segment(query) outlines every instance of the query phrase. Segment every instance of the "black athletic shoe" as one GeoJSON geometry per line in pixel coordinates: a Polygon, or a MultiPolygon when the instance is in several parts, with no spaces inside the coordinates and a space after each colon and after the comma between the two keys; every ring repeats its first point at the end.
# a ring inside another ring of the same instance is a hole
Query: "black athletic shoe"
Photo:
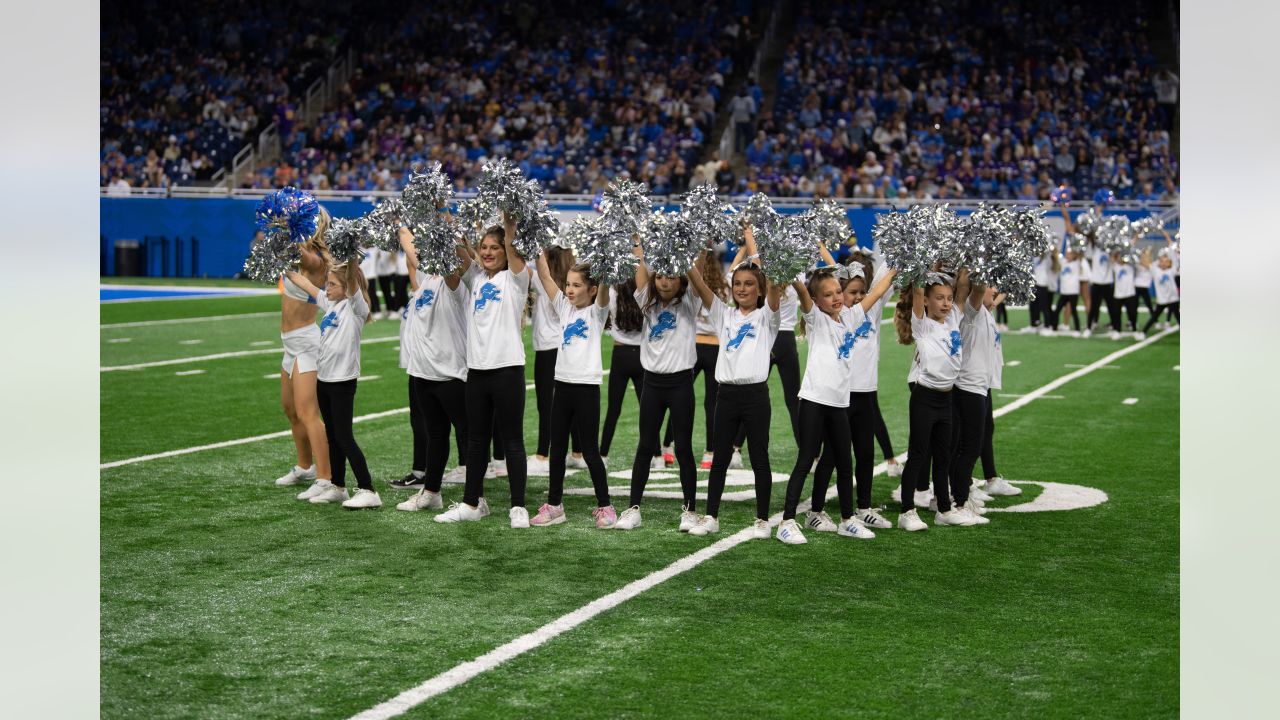
{"type": "Polygon", "coordinates": [[[411,489],[424,487],[425,483],[425,477],[417,477],[412,472],[397,480],[393,480],[389,482],[390,487],[397,489],[411,489]]]}

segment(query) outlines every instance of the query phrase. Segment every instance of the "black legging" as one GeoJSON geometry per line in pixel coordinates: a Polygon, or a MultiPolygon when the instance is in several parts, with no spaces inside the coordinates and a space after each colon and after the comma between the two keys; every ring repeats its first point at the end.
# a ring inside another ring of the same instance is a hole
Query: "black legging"
{"type": "Polygon", "coordinates": [[[601,456],[608,456],[622,408],[628,382],[632,384],[639,405],[642,390],[644,373],[640,359],[640,347],[636,345],[626,345],[614,341],[610,364],[610,371],[608,381],[608,404],[600,444],[601,456]]]}
{"type": "Polygon", "coordinates": [[[984,425],[984,434],[981,457],[984,474],[984,479],[989,480],[999,476],[996,468],[993,447],[993,438],[995,426],[994,422],[992,392],[989,388],[986,397],[986,405],[984,425]]]}
{"type": "Polygon", "coordinates": [[[372,490],[373,486],[366,460],[353,435],[354,399],[356,392],[357,380],[353,379],[337,382],[317,381],[317,399],[324,425],[329,448],[329,458],[333,484],[345,488],[345,469],[349,461],[360,489],[372,490]]]}
{"type": "MultiPolygon", "coordinates": [[[[850,392],[850,403],[847,410],[854,460],[854,471],[858,509],[869,509],[871,505],[874,458],[874,430],[878,413],[875,392],[850,392]]],[[[836,463],[835,445],[825,444],[814,475],[814,485],[812,497],[812,510],[819,512],[824,510],[831,473],[836,463]]],[[[842,517],[850,517],[853,511],[846,512],[842,504],[842,517]]]]}
{"type": "Polygon", "coordinates": [[[1114,283],[1091,283],[1089,288],[1091,305],[1088,312],[1087,328],[1092,329],[1099,321],[1102,304],[1105,303],[1108,313],[1109,324],[1112,330],[1118,332],[1120,328],[1120,317],[1114,295],[1114,283]]]}
{"type": "Polygon", "coordinates": [[[1159,320],[1160,316],[1167,310],[1170,316],[1180,325],[1180,300],[1175,302],[1166,304],[1157,304],[1155,312],[1151,316],[1143,329],[1144,334],[1148,332],[1159,320]]]}
{"type": "Polygon", "coordinates": [[[1137,327],[1138,301],[1136,293],[1134,296],[1123,298],[1117,298],[1117,302],[1123,309],[1126,316],[1129,331],[1136,331],[1137,327]]]}
{"type": "Polygon", "coordinates": [[[1007,325],[1008,321],[1008,314],[1006,304],[1004,301],[995,306],[995,322],[1007,325]]]}
{"type": "MultiPolygon", "coordinates": [[[[704,400],[705,452],[713,452],[713,431],[716,403],[718,395],[718,384],[715,378],[716,369],[718,361],[719,345],[699,343],[696,346],[696,361],[693,370],[693,377],[695,381],[700,373],[704,377],[704,400]]],[[[669,415],[663,440],[663,446],[672,446],[673,437],[672,418],[669,415]]]]}
{"type": "Polygon", "coordinates": [[[739,428],[746,428],[751,443],[747,446],[755,481],[756,518],[768,519],[772,485],[772,479],[768,452],[771,415],[771,403],[767,381],[753,384],[719,384],[716,406],[714,452],[710,473],[706,505],[708,515],[718,518],[718,511],[736,435],[739,428]]]}
{"type": "Polygon", "coordinates": [[[582,453],[588,467],[595,492],[598,508],[611,505],[606,472],[596,441],[596,433],[599,426],[600,400],[600,386],[596,384],[575,384],[556,381],[554,387],[554,398],[551,411],[550,466],[550,486],[547,503],[556,506],[562,504],[567,447],[571,433],[585,439],[582,453]]]}
{"type": "Polygon", "coordinates": [[[950,489],[956,505],[963,505],[968,499],[973,470],[979,458],[983,453],[987,437],[986,421],[990,411],[989,393],[973,393],[957,388],[953,394],[953,460],[950,471],[950,489]]]}
{"type": "Polygon", "coordinates": [[[1149,287],[1144,287],[1140,286],[1136,288],[1137,295],[1146,307],[1149,313],[1154,312],[1149,287]]]}
{"type": "Polygon", "coordinates": [[[875,429],[875,437],[881,449],[883,457],[887,460],[895,457],[890,436],[878,403],[878,391],[871,391],[872,401],[874,405],[876,422],[875,429]]]}
{"type": "MultiPolygon", "coordinates": [[[[798,407],[799,403],[798,394],[801,382],[799,360],[794,331],[779,331],[775,339],[770,356],[770,369],[777,368],[783,391],[783,397],[786,405],[793,434],[793,439],[797,444],[799,440],[798,407]]],[[[737,447],[742,447],[747,438],[747,430],[745,426],[739,430],[733,443],[737,447]]]]}
{"type": "Polygon", "coordinates": [[[400,275],[398,274],[394,276],[393,284],[395,289],[396,305],[396,309],[402,309],[408,304],[408,292],[409,284],[407,275],[400,275]]]}
{"type": "MultiPolygon", "coordinates": [[[[421,397],[415,390],[415,383],[432,383],[438,381],[430,381],[408,375],[408,389],[413,448],[412,453],[412,471],[425,472],[430,462],[428,458],[430,435],[426,413],[421,397]]],[[[465,383],[460,380],[454,380],[457,384],[457,405],[452,407],[446,404],[447,418],[454,428],[458,460],[459,464],[465,464],[466,456],[466,424],[465,403],[463,399],[465,383]]],[[[448,463],[448,447],[447,443],[448,427],[445,428],[444,463],[448,463]]]]}
{"type": "MultiPolygon", "coordinates": [[[[439,381],[410,376],[411,405],[416,404],[420,409],[424,426],[424,450],[425,460],[421,468],[415,464],[415,469],[423,469],[425,476],[425,486],[429,491],[439,492],[444,472],[449,456],[449,433],[452,425],[458,447],[460,464],[465,462],[464,450],[468,441],[468,420],[466,410],[466,383],[458,379],[439,381]]],[[[415,434],[415,463],[418,453],[415,434]]]]}
{"type": "MultiPolygon", "coordinates": [[[[539,419],[536,455],[548,457],[551,434],[553,394],[557,383],[554,378],[558,349],[536,351],[534,375],[535,395],[539,419]]],[[[576,427],[571,432],[573,453],[578,454],[583,452],[576,427]]]]}
{"type": "Polygon", "coordinates": [[[629,506],[639,506],[649,476],[652,457],[659,449],[659,437],[663,413],[669,410],[674,430],[675,455],[677,459],[685,509],[694,511],[696,496],[696,466],[691,445],[694,407],[693,374],[690,369],[673,373],[662,374],[645,371],[640,402],[639,425],[639,438],[632,472],[629,506]]]}
{"type": "Polygon", "coordinates": [[[520,365],[487,370],[470,369],[465,392],[467,420],[469,430],[467,471],[463,503],[475,507],[483,495],[488,446],[495,431],[501,431],[506,458],[512,507],[524,507],[527,476],[527,463],[523,435],[523,424],[525,400],[524,366],[520,365]]]}
{"type": "Polygon", "coordinates": [[[381,308],[379,297],[377,290],[377,284],[378,280],[375,276],[367,278],[369,299],[369,307],[371,316],[380,312],[381,308]]]}
{"type": "Polygon", "coordinates": [[[1033,297],[1029,306],[1030,314],[1030,322],[1032,327],[1039,327],[1043,324],[1046,328],[1052,326],[1049,317],[1053,304],[1053,292],[1046,286],[1036,285],[1033,297]]]}
{"type": "Polygon", "coordinates": [[[398,297],[395,290],[395,276],[391,275],[377,277],[378,284],[381,290],[387,310],[392,312],[399,311],[404,305],[398,302],[398,297]]]}
{"type": "Polygon", "coordinates": [[[1071,312],[1073,330],[1080,330],[1080,320],[1077,308],[1078,294],[1060,294],[1057,305],[1050,315],[1050,327],[1055,331],[1058,329],[1062,311],[1064,307],[1069,307],[1071,312]]]}
{"type": "Polygon", "coordinates": [[[842,517],[851,517],[853,512],[852,465],[849,448],[851,443],[849,421],[847,408],[834,407],[802,399],[799,408],[800,438],[796,463],[788,481],[783,516],[783,520],[794,519],[803,487],[820,446],[825,445],[833,449],[837,480],[837,489],[841,505],[842,517]]]}
{"type": "Polygon", "coordinates": [[[933,390],[917,383],[910,383],[911,395],[909,407],[909,418],[910,428],[908,457],[901,480],[901,509],[904,513],[914,509],[914,493],[920,475],[929,473],[932,464],[934,493],[939,511],[948,512],[951,508],[947,471],[950,462],[952,419],[952,392],[933,390]]]}

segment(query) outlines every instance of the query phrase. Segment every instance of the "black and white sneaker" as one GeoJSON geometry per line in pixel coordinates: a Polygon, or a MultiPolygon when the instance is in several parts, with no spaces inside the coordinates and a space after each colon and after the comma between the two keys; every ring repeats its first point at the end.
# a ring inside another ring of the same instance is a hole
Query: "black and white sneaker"
{"type": "Polygon", "coordinates": [[[400,479],[390,481],[389,486],[396,489],[410,489],[425,487],[425,475],[420,477],[411,472],[400,479]]]}

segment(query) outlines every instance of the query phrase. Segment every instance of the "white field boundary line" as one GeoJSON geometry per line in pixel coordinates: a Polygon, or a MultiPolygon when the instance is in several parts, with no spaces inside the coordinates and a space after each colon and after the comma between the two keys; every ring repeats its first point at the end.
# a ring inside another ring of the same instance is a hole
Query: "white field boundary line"
{"type": "MultiPolygon", "coordinates": [[[[254,350],[235,351],[199,356],[194,356],[126,365],[100,367],[100,372],[125,371],[206,361],[249,356],[281,353],[284,349],[277,347],[254,350]]],[[[360,345],[397,341],[401,338],[396,336],[362,339],[360,345]]]]}
{"type": "MultiPolygon", "coordinates": [[[[291,436],[291,431],[281,431],[272,433],[163,452],[108,462],[100,464],[100,470],[124,466],[154,460],[184,455],[209,450],[218,449],[291,436]]],[[[408,406],[359,416],[353,418],[353,423],[357,423],[407,413],[409,409],[408,406]]],[[[525,386],[526,391],[534,389],[535,385],[530,383],[525,386]]],[[[605,369],[603,375],[608,376],[610,370],[605,369]]]]}
{"type": "MultiPolygon", "coordinates": [[[[454,667],[374,707],[352,716],[351,720],[385,720],[399,715],[422,703],[547,642],[604,612],[751,539],[754,528],[746,528],[621,588],[472,660],[454,667]]],[[[1177,330],[1176,327],[1109,355],[1081,369],[1063,376],[995,411],[993,415],[999,417],[1024,406],[1037,398],[1118,358],[1140,349],[1177,330]]],[[[771,525],[777,524],[782,518],[780,512],[770,518],[771,525]]],[[[884,471],[886,463],[880,463],[873,472],[877,474],[884,471]]]]}
{"type": "Polygon", "coordinates": [[[257,318],[279,316],[279,311],[222,315],[147,321],[140,321],[104,324],[100,324],[100,329],[130,328],[217,321],[251,318],[257,318]]]}

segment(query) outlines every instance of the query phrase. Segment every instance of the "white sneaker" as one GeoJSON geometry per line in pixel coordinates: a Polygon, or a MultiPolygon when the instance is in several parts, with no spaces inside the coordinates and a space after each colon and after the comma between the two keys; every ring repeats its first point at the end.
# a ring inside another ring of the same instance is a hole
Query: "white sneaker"
{"type": "Polygon", "coordinates": [[[350,499],[343,502],[342,506],[347,509],[357,510],[358,509],[371,509],[380,508],[382,504],[380,497],[375,491],[364,489],[357,489],[355,493],[350,499]]]}
{"type": "Polygon", "coordinates": [[[1138,332],[1134,333],[1134,339],[1140,341],[1146,338],[1145,332],[1138,332]]]}
{"type": "Polygon", "coordinates": [[[990,518],[984,517],[985,509],[975,508],[971,501],[966,503],[958,509],[974,520],[974,524],[979,525],[985,525],[990,523],[990,518]]]}
{"type": "Polygon", "coordinates": [[[753,524],[752,529],[752,535],[754,539],[768,539],[770,536],[770,530],[768,522],[766,520],[756,519],[753,524]]]}
{"type": "Polygon", "coordinates": [[[1085,338],[1089,338],[1092,334],[1092,329],[1086,328],[1081,332],[1080,337],[1085,338]]]}
{"type": "Polygon", "coordinates": [[[699,523],[700,517],[696,512],[685,509],[681,512],[679,527],[679,532],[688,532],[699,523]]]}
{"type": "Polygon", "coordinates": [[[913,503],[915,507],[927,507],[931,503],[936,501],[931,490],[925,490],[923,491],[915,491],[913,503]]]}
{"type": "Polygon", "coordinates": [[[507,463],[505,459],[501,460],[493,460],[493,470],[495,474],[495,477],[504,477],[508,476],[507,463]]]}
{"type": "Polygon", "coordinates": [[[887,465],[886,471],[887,477],[900,477],[903,473],[903,465],[900,461],[887,465]]]}
{"type": "Polygon", "coordinates": [[[337,502],[344,502],[348,500],[350,496],[346,488],[337,486],[330,483],[326,487],[309,499],[309,502],[313,504],[321,504],[337,502]]]}
{"type": "Polygon", "coordinates": [[[549,459],[540,459],[535,456],[532,456],[527,459],[527,475],[547,476],[550,474],[549,459]]]}
{"type": "Polygon", "coordinates": [[[528,529],[530,526],[528,513],[526,507],[512,507],[509,511],[510,527],[514,529],[528,529]]]}
{"type": "Polygon", "coordinates": [[[333,485],[330,480],[325,479],[321,480],[316,480],[306,489],[296,495],[296,499],[301,500],[308,500],[322,492],[333,485]]]}
{"type": "Polygon", "coordinates": [[[601,456],[601,460],[606,470],[608,469],[609,465],[609,460],[607,456],[601,456]]]}
{"type": "Polygon", "coordinates": [[[1108,335],[1109,339],[1116,341],[1121,339],[1121,333],[1117,331],[1111,330],[1108,335]]]}
{"type": "Polygon", "coordinates": [[[484,477],[485,480],[495,479],[497,476],[495,461],[490,461],[486,467],[486,471],[484,477]]]}
{"type": "Polygon", "coordinates": [[[473,507],[461,502],[455,502],[450,504],[449,509],[443,513],[439,514],[434,517],[435,522],[444,523],[454,523],[466,521],[479,521],[486,513],[482,513],[480,507],[473,507]]]}
{"type": "Polygon", "coordinates": [[[424,487],[417,493],[407,500],[398,504],[396,508],[403,511],[417,511],[425,509],[441,509],[443,506],[440,493],[429,491],[424,487]]]}
{"type": "MultiPolygon", "coordinates": [[[[937,501],[936,496],[930,496],[929,500],[927,504],[928,510],[932,512],[937,512],[937,501]]],[[[916,506],[919,507],[919,505],[916,506]]]]}
{"type": "Polygon", "coordinates": [[[910,532],[928,530],[927,524],[919,518],[917,510],[913,509],[907,512],[900,514],[897,522],[898,528],[910,532]]]}
{"type": "Polygon", "coordinates": [[[875,509],[858,509],[855,513],[856,518],[863,523],[867,527],[879,529],[890,529],[893,527],[891,523],[877,512],[875,509]]]}
{"type": "Polygon", "coordinates": [[[614,529],[621,530],[631,530],[640,527],[642,523],[639,506],[632,506],[623,512],[614,525],[614,529]]]}
{"type": "Polygon", "coordinates": [[[1046,327],[1042,329],[1039,333],[1041,337],[1052,337],[1056,335],[1056,332],[1051,328],[1046,327]]]}
{"type": "Polygon", "coordinates": [[[867,540],[872,539],[876,536],[871,530],[867,528],[856,518],[848,518],[842,520],[836,533],[840,536],[867,540]]]}
{"type": "Polygon", "coordinates": [[[720,529],[717,517],[706,515],[700,518],[697,524],[688,531],[690,535],[697,536],[704,536],[713,533],[718,533],[720,529]]]}
{"type": "Polygon", "coordinates": [[[584,457],[575,457],[571,454],[566,457],[566,467],[572,469],[587,469],[588,466],[584,457]]]}
{"type": "Polygon", "coordinates": [[[446,472],[441,480],[445,484],[465,484],[466,474],[466,465],[460,465],[446,472]]]}
{"type": "Polygon", "coordinates": [[[777,539],[786,544],[794,544],[792,545],[806,544],[807,542],[798,525],[794,519],[790,519],[782,522],[778,527],[776,535],[777,539]]]}
{"type": "Polygon", "coordinates": [[[299,466],[295,465],[289,472],[274,481],[275,485],[280,486],[289,486],[305,482],[314,482],[316,478],[315,466],[313,464],[310,468],[304,469],[299,466]]]}
{"type": "Polygon", "coordinates": [[[997,477],[987,481],[986,492],[994,496],[1016,496],[1022,494],[1022,489],[1011,484],[1000,477],[997,477]]]}
{"type": "Polygon", "coordinates": [[[661,455],[657,455],[652,457],[650,468],[660,470],[667,468],[665,462],[661,455]]]}
{"type": "Polygon", "coordinates": [[[820,532],[836,532],[838,529],[836,524],[825,511],[820,512],[806,511],[806,521],[805,526],[810,529],[820,532]]]}
{"type": "Polygon", "coordinates": [[[732,453],[729,465],[729,469],[741,469],[744,467],[743,458],[740,450],[736,449],[732,453]]]}
{"type": "Polygon", "coordinates": [[[993,499],[993,496],[989,494],[986,490],[976,484],[972,484],[970,490],[970,499],[975,500],[982,504],[993,499]]]}
{"type": "Polygon", "coordinates": [[[961,510],[953,507],[952,510],[945,512],[937,512],[935,516],[935,524],[942,526],[959,526],[964,527],[976,524],[976,520],[971,516],[965,513],[961,510]]]}

